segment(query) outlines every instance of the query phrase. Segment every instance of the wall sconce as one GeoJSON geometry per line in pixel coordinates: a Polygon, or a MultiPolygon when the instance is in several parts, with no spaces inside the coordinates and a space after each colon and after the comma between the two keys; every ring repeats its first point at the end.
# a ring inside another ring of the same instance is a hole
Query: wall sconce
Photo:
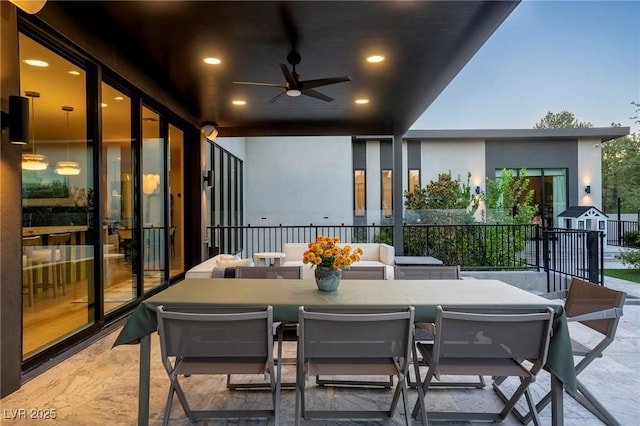
{"type": "Polygon", "coordinates": [[[585,186],[585,192],[586,194],[590,194],[591,192],[591,187],[592,186],[589,185],[585,186]]]}
{"type": "Polygon", "coordinates": [[[212,141],[216,138],[218,134],[217,125],[215,122],[211,121],[205,121],[201,123],[201,129],[204,134],[206,138],[212,141]]]}
{"type": "Polygon", "coordinates": [[[475,193],[476,195],[480,195],[481,190],[480,186],[476,186],[475,189],[475,193]]]}
{"type": "Polygon", "coordinates": [[[8,118],[10,139],[10,143],[17,145],[26,145],[29,141],[29,99],[21,96],[9,96],[9,114],[8,118]]]}
{"type": "Polygon", "coordinates": [[[211,170],[209,170],[204,172],[203,181],[207,187],[212,187],[213,185],[213,171],[211,170]]]}
{"type": "Polygon", "coordinates": [[[30,14],[35,14],[41,10],[44,6],[47,0],[8,0],[12,3],[17,7],[30,14]]]}

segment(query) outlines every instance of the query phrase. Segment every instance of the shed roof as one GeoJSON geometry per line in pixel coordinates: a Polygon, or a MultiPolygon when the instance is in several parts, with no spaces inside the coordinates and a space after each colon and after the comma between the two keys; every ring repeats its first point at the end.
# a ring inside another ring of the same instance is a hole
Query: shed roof
{"type": "Polygon", "coordinates": [[[607,215],[595,207],[593,206],[571,206],[563,212],[558,215],[558,217],[570,217],[577,218],[582,217],[588,215],[600,215],[604,217],[608,217],[607,215]]]}

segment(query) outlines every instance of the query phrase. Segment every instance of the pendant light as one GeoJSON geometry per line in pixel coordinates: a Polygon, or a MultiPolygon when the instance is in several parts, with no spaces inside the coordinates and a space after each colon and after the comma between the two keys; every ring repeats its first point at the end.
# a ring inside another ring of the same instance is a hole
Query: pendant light
{"type": "Polygon", "coordinates": [[[74,161],[70,161],[69,156],[70,132],[69,113],[74,111],[74,108],[71,106],[62,106],[62,111],[64,111],[66,115],[67,137],[67,161],[60,161],[56,163],[55,173],[66,176],[72,176],[79,175],[81,171],[80,164],[74,161]]]}
{"type": "Polygon", "coordinates": [[[21,168],[25,170],[40,171],[47,169],[48,163],[46,156],[40,154],[36,154],[35,127],[35,98],[40,97],[40,93],[33,91],[26,91],[24,95],[31,98],[31,124],[30,122],[31,129],[32,149],[32,153],[28,154],[22,154],[22,159],[21,168]]]}

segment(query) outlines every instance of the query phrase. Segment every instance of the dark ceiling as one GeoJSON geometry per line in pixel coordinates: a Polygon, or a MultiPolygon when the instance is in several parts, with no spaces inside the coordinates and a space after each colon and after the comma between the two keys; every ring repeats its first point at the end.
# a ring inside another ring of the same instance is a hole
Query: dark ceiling
{"type": "Polygon", "coordinates": [[[115,48],[171,94],[199,121],[211,120],[217,122],[222,136],[261,135],[383,135],[403,134],[435,99],[517,5],[517,1],[236,1],[96,1],[92,2],[50,1],[44,8],[69,15],[75,22],[115,48]],[[348,75],[352,81],[316,88],[317,91],[334,98],[331,103],[305,96],[296,97],[280,96],[276,102],[269,102],[285,89],[233,84],[234,80],[281,83],[285,80],[278,64],[287,63],[292,31],[297,32],[297,49],[302,59],[296,69],[304,80],[348,75]],[[385,61],[379,64],[368,64],[365,59],[372,54],[384,55],[385,61]],[[221,65],[206,65],[202,59],[209,56],[221,58],[221,65]],[[233,99],[244,99],[248,104],[240,107],[231,104],[233,99]],[[356,98],[369,98],[367,105],[355,105],[356,98]]]}

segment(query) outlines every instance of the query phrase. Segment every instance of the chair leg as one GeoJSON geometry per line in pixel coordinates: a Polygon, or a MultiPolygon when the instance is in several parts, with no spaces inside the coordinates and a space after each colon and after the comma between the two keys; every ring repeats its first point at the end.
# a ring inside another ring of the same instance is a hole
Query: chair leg
{"type": "Polygon", "coordinates": [[[569,393],[574,399],[590,411],[604,423],[608,425],[618,425],[620,424],[613,416],[598,400],[578,379],[577,382],[577,391],[576,395],[569,393]]]}

